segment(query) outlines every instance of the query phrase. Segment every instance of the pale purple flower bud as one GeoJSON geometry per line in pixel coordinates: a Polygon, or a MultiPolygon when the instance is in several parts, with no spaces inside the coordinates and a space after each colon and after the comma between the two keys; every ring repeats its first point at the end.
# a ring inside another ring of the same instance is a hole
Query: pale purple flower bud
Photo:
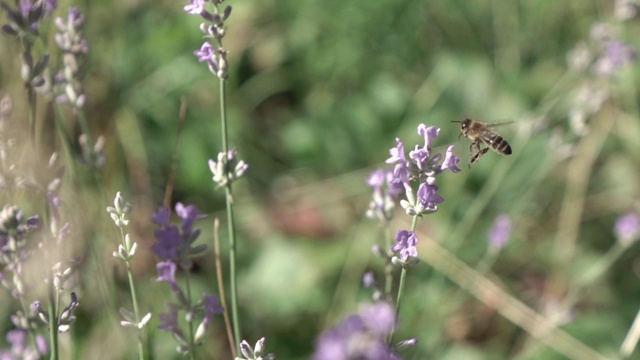
{"type": "Polygon", "coordinates": [[[619,41],[609,41],[604,44],[604,48],[602,56],[598,59],[594,65],[594,72],[599,75],[605,77],[613,75],[622,68],[635,60],[636,56],[636,52],[629,46],[619,41]]]}
{"type": "Polygon", "coordinates": [[[392,148],[389,150],[390,156],[386,161],[386,163],[390,164],[398,162],[402,163],[406,162],[404,150],[404,146],[402,142],[399,138],[396,138],[396,147],[392,148]]]}
{"type": "Polygon", "coordinates": [[[425,148],[420,148],[417,144],[415,149],[409,152],[409,156],[413,162],[419,170],[425,170],[429,164],[430,158],[430,151],[425,148]]]}
{"type": "Polygon", "coordinates": [[[633,212],[620,217],[616,221],[614,228],[614,233],[616,237],[621,244],[626,247],[632,244],[637,241],[640,236],[640,216],[637,212],[633,212]]]}
{"type": "Polygon", "coordinates": [[[495,220],[493,226],[489,232],[489,245],[491,250],[496,252],[505,246],[510,236],[512,227],[511,219],[505,214],[500,214],[495,220]]]}
{"type": "Polygon", "coordinates": [[[444,161],[443,162],[441,168],[443,170],[448,169],[455,173],[462,171],[457,166],[460,160],[459,157],[455,156],[453,153],[454,145],[450,145],[447,149],[444,161]]]}
{"type": "Polygon", "coordinates": [[[426,125],[422,124],[420,124],[417,129],[418,135],[423,136],[425,141],[424,148],[426,150],[430,150],[432,141],[439,135],[440,129],[434,126],[426,127],[426,125]]]}
{"type": "Polygon", "coordinates": [[[205,0],[190,0],[190,4],[185,6],[184,7],[185,12],[186,12],[193,15],[197,15],[201,14],[204,10],[205,2],[205,0]]]}

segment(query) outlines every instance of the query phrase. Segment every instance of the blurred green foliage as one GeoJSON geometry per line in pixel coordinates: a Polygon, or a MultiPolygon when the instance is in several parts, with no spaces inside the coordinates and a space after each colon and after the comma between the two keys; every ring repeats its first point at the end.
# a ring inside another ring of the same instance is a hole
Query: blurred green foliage
{"type": "MultiPolygon", "coordinates": [[[[419,221],[418,229],[475,269],[486,259],[487,234],[497,214],[507,213],[515,223],[512,237],[487,274],[513,296],[539,311],[554,295],[559,300],[574,288],[573,282],[601,258],[615,242],[612,230],[615,218],[637,207],[640,159],[637,64],[633,64],[607,84],[611,97],[595,118],[593,131],[581,138],[570,131],[569,116],[575,91],[585,76],[568,71],[567,54],[579,41],[587,41],[593,24],[604,21],[614,22],[622,39],[637,47],[638,20],[619,22],[613,18],[613,2],[586,1],[334,0],[235,0],[225,43],[230,61],[229,95],[230,141],[250,167],[247,179],[237,183],[235,199],[239,213],[241,318],[245,337],[251,344],[265,335],[268,349],[282,359],[308,359],[313,352],[315,336],[370,299],[370,291],[361,288],[361,275],[368,269],[382,277],[382,262],[370,254],[371,245],[381,242],[382,230],[363,217],[370,193],[364,182],[369,171],[383,164],[397,136],[410,148],[422,142],[415,132],[419,123],[441,127],[437,151],[455,143],[463,172],[441,174],[438,185],[445,200],[438,212],[419,221]],[[490,152],[471,168],[466,167],[468,140],[456,138],[460,127],[450,122],[466,117],[489,122],[514,121],[497,129],[510,142],[515,154],[506,157],[490,152]],[[562,243],[565,212],[578,212],[575,248],[562,243]],[[578,155],[568,157],[551,140],[573,147],[578,155]],[[568,264],[556,263],[566,251],[568,264]],[[549,294],[548,285],[561,285],[549,294]],[[584,188],[572,186],[583,180],[584,188]]],[[[86,112],[95,134],[107,137],[104,195],[89,187],[82,191],[66,190],[69,197],[78,196],[93,222],[82,225],[91,235],[80,241],[100,241],[104,255],[115,249],[105,207],[117,190],[128,194],[137,212],[135,238],[146,252],[152,242],[151,211],[162,204],[175,147],[181,101],[187,106],[172,202],[194,203],[211,217],[201,222],[202,240],[212,247],[211,219],[223,216],[223,191],[215,191],[206,162],[220,150],[218,81],[191,53],[202,44],[198,18],[184,14],[182,1],[60,2],[59,15],[67,5],[78,5],[86,15],[86,36],[91,47],[90,68],[85,84],[88,101],[86,112]]],[[[417,337],[419,344],[403,353],[404,359],[559,359],[563,356],[532,338],[492,307],[484,305],[425,261],[410,271],[396,338],[417,337]]],[[[616,353],[637,311],[640,265],[637,246],[629,249],[605,274],[583,288],[572,312],[575,320],[564,327],[569,334],[608,356],[616,353]]],[[[134,348],[125,336],[103,339],[96,334],[117,328],[113,317],[120,303],[127,303],[125,280],[112,263],[105,267],[107,282],[119,282],[110,304],[94,293],[82,300],[81,314],[68,351],[78,358],[130,358],[134,348]],[[112,355],[97,352],[106,340],[114,342],[112,355]]],[[[11,95],[19,118],[25,110],[15,56],[18,45],[4,35],[0,40],[0,96],[11,95]]],[[[144,289],[142,303],[157,315],[169,290],[149,281],[156,275],[150,254],[137,270],[144,289]]],[[[199,289],[216,293],[212,251],[194,269],[199,289]]],[[[176,358],[169,334],[153,331],[154,358],[176,358]]],[[[228,354],[220,317],[206,354],[228,354]]],[[[400,210],[391,226],[393,231],[409,227],[409,218],[400,210]]]]}

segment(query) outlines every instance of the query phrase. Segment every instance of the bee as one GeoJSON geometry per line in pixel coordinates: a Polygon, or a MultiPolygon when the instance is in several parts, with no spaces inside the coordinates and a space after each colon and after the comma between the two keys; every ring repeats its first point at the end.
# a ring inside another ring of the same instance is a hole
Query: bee
{"type": "Polygon", "coordinates": [[[463,135],[472,141],[469,147],[470,154],[474,151],[474,147],[477,152],[473,155],[469,162],[469,166],[478,161],[490,148],[498,153],[506,155],[510,155],[512,152],[510,145],[506,140],[491,129],[493,127],[509,123],[489,124],[467,118],[462,121],[451,121],[461,123],[461,129],[458,138],[463,135]],[[487,146],[481,149],[481,145],[487,146]]]}

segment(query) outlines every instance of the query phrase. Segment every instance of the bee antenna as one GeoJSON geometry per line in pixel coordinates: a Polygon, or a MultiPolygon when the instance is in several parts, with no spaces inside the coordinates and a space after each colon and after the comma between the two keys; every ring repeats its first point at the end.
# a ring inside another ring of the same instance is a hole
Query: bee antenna
{"type": "Polygon", "coordinates": [[[454,120],[450,122],[454,122],[461,123],[461,121],[457,121],[454,120]]]}

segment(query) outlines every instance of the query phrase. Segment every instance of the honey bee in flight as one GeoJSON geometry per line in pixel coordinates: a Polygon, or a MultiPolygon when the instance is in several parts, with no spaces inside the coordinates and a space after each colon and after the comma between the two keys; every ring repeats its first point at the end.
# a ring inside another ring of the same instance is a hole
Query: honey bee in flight
{"type": "Polygon", "coordinates": [[[488,124],[467,118],[462,121],[451,121],[461,123],[461,129],[458,138],[463,135],[472,141],[469,147],[470,154],[474,151],[474,147],[477,152],[472,157],[469,162],[469,166],[479,160],[490,148],[501,154],[510,155],[512,152],[510,145],[506,140],[491,129],[493,127],[506,124],[508,123],[492,124],[488,124]],[[482,148],[480,147],[484,144],[486,147],[482,148]]]}

